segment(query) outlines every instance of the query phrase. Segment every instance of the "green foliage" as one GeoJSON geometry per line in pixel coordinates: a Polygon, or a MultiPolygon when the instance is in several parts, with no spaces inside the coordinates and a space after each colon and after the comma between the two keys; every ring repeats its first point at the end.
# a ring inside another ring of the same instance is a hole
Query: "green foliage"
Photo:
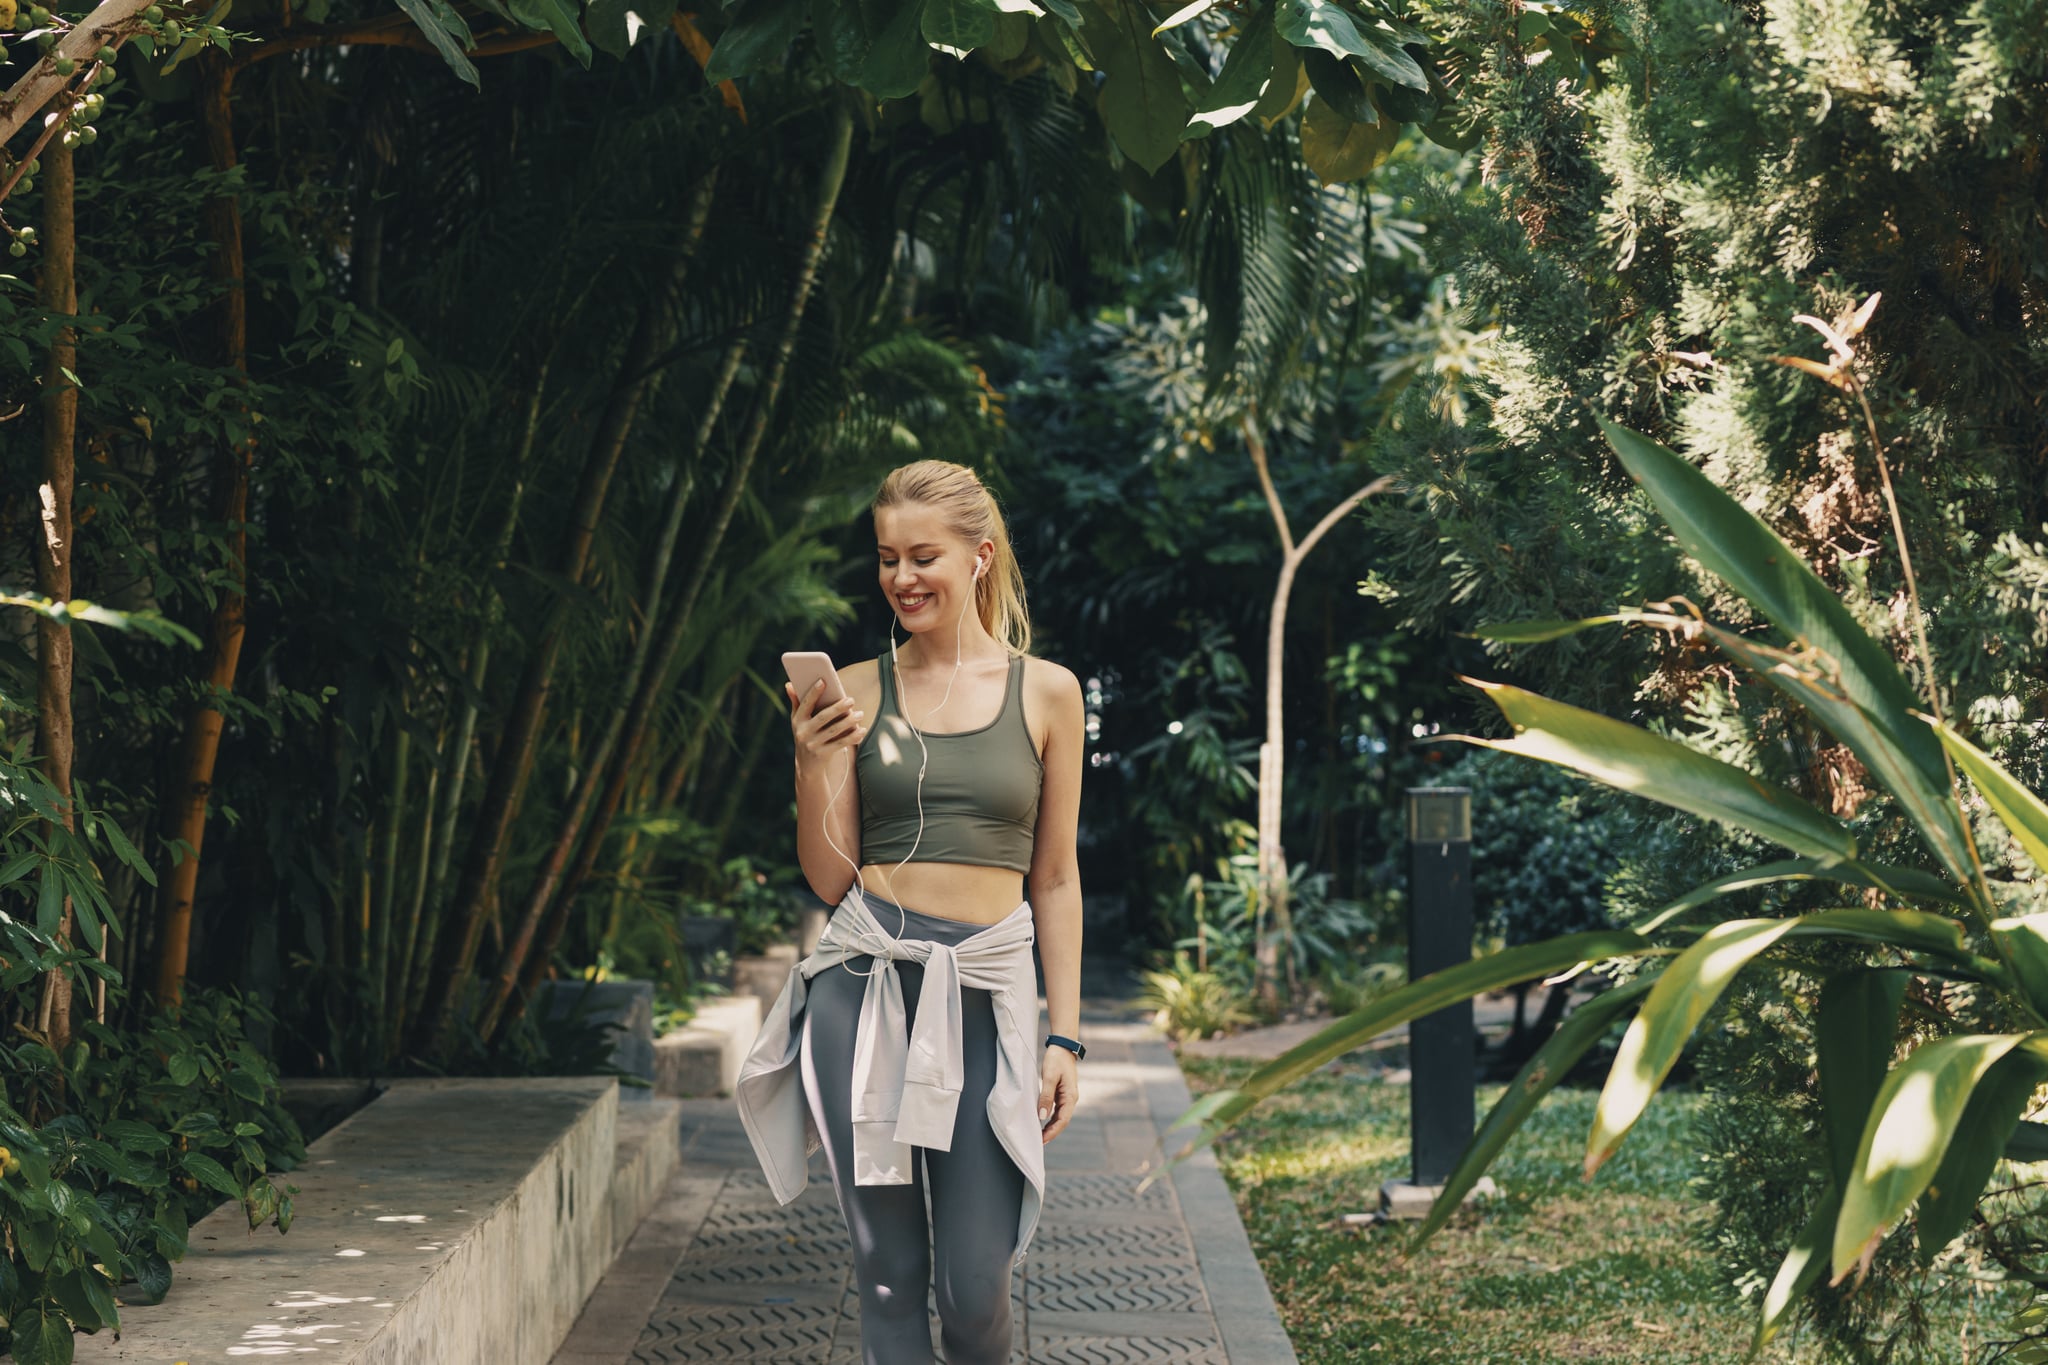
{"type": "Polygon", "coordinates": [[[280,1102],[276,1073],[246,1040],[249,1025],[268,1029],[274,1022],[261,1006],[231,993],[194,992],[174,1013],[153,1015],[133,1034],[88,1022],[60,1057],[36,1037],[0,1048],[0,1144],[8,1149],[0,1169],[0,1319],[11,1325],[16,1360],[69,1360],[71,1332],[119,1328],[114,1294],[131,1303],[158,1303],[171,1286],[171,1264],[184,1256],[189,1225],[226,1199],[240,1201],[251,1230],[268,1224],[289,1230],[295,1186],[279,1184],[270,1173],[290,1170],[305,1158],[303,1138],[280,1102]]]}
{"type": "MultiPolygon", "coordinates": [[[[1209,1095],[1185,1116],[1211,1138],[1260,1100],[1373,1033],[1449,1000],[1568,962],[1672,955],[1661,972],[1624,990],[1645,989],[1595,1109],[1584,1160],[1588,1178],[1612,1155],[1721,996],[1752,963],[1784,957],[1797,940],[1811,939],[1853,965],[1858,943],[1878,947],[1890,968],[1925,983],[1965,982],[1978,1000],[1978,1018],[1941,1018],[1900,1061],[1870,1045],[1870,1014],[1896,1010],[1900,994],[1871,990],[1871,973],[1832,977],[1822,996],[1817,1063],[1836,1151],[1854,1153],[1838,1166],[1781,1268],[1758,1325],[1757,1348],[1770,1340],[1827,1265],[1834,1283],[1865,1272],[1908,1213],[1928,1262],[1965,1226],[2048,1062],[2048,1004],[2011,950],[2023,926],[1995,932],[1990,920],[1999,899],[1972,850],[1969,877],[1927,912],[1886,886],[1882,908],[1825,909],[1794,916],[1727,920],[1665,948],[1633,933],[1568,935],[1441,971],[1345,1018],[1251,1075],[1239,1089],[1209,1095]]],[[[1609,441],[1696,562],[1721,566],[1723,580],[1796,651],[1690,619],[1646,612],[1638,620],[1712,639],[1737,665],[1758,671],[1795,700],[1822,691],[1812,719],[1849,745],[1870,747],[1869,769],[1912,814],[1925,858],[1941,860],[1949,833],[1967,828],[1957,788],[1928,793],[1911,756],[1922,745],[1892,742],[1908,723],[1926,725],[1956,746],[1943,722],[1919,715],[1910,688],[1769,528],[1662,445],[1611,428],[1609,441]]],[[[1532,756],[1814,856],[1824,865],[1853,862],[1858,846],[1850,830],[1741,769],[1640,729],[1499,684],[1481,684],[1509,721],[1515,737],[1490,746],[1532,756]],[[1654,753],[1671,779],[1645,780],[1654,753]]],[[[1444,1207],[1454,1207],[1553,1078],[1600,1038],[1622,991],[1598,1001],[1591,1017],[1554,1037],[1498,1105],[1448,1181],[1444,1207]]],[[[2003,794],[1994,812],[2024,847],[2048,834],[2048,808],[1981,753],[1983,779],[2003,794]]],[[[2048,870],[2030,862],[2014,868],[2025,882],[2048,870]]],[[[1496,634],[1533,637],[1554,632],[1515,627],[1496,634]]]]}
{"type": "Polygon", "coordinates": [[[1196,969],[1185,952],[1177,952],[1166,970],[1146,971],[1137,1001],[1140,1007],[1152,1012],[1156,1021],[1174,1040],[1203,1039],[1227,1033],[1253,1021],[1247,994],[1215,972],[1196,969]]]}
{"type": "Polygon", "coordinates": [[[1200,163],[1187,148],[1255,116],[1269,128],[1295,108],[1313,81],[1300,153],[1326,182],[1361,178],[1383,159],[1407,122],[1449,146],[1469,144],[1473,113],[1458,96],[1465,73],[1493,43],[1511,42],[1519,58],[1552,58],[1545,71],[1596,85],[1604,78],[1599,65],[1627,43],[1607,22],[1562,11],[1524,11],[1516,27],[1497,19],[1484,33],[1444,26],[1434,6],[1410,16],[1398,6],[1349,0],[1271,0],[1270,4],[1186,6],[1166,24],[1141,0],[1061,0],[1037,12],[975,0],[906,0],[849,7],[788,0],[752,0],[736,9],[719,36],[706,75],[717,81],[775,69],[806,29],[831,75],[881,101],[931,89],[952,79],[949,58],[971,54],[1004,79],[1046,75],[1070,93],[1089,81],[1094,111],[1117,150],[1149,178],[1178,156],[1200,163]]]}

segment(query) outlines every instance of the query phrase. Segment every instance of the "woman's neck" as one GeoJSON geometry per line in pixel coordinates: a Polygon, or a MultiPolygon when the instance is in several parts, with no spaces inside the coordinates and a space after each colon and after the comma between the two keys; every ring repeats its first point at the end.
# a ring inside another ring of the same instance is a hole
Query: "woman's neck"
{"type": "Polygon", "coordinates": [[[896,658],[900,666],[920,670],[930,667],[950,667],[957,657],[963,665],[1007,656],[1008,652],[977,619],[970,624],[963,623],[957,627],[943,625],[931,631],[918,634],[897,651],[896,658]]]}

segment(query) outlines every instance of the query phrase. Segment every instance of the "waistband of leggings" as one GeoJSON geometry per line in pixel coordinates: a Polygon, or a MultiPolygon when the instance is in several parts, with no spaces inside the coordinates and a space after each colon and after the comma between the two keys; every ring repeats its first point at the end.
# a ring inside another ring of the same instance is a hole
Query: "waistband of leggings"
{"type": "Polygon", "coordinates": [[[870,914],[884,931],[894,937],[932,940],[952,945],[990,926],[978,923],[961,921],[919,911],[872,893],[863,893],[866,906],[870,914]]]}

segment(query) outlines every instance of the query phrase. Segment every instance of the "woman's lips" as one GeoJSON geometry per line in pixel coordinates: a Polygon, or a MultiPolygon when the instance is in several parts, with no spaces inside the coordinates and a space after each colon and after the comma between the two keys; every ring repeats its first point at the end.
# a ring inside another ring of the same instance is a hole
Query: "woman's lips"
{"type": "Polygon", "coordinates": [[[899,597],[898,603],[900,609],[904,615],[913,614],[920,611],[929,604],[932,599],[930,595],[925,595],[914,602],[909,602],[899,597]]]}

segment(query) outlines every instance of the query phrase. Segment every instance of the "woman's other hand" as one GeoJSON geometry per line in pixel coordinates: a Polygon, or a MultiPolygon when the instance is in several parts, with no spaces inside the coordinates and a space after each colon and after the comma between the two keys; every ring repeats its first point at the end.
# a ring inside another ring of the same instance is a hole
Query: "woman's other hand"
{"type": "Polygon", "coordinates": [[[1048,1045],[1044,1051],[1041,1067],[1041,1093],[1039,1108],[1043,1143],[1048,1143],[1067,1127],[1078,1103],[1078,1060],[1074,1053],[1058,1045],[1048,1045]]]}
{"type": "Polygon", "coordinates": [[[798,767],[807,771],[822,771],[824,762],[839,751],[857,746],[868,731],[861,722],[865,714],[855,709],[851,695],[823,707],[816,705],[826,683],[821,679],[800,699],[792,683],[785,681],[784,690],[791,706],[791,723],[798,767]]]}

